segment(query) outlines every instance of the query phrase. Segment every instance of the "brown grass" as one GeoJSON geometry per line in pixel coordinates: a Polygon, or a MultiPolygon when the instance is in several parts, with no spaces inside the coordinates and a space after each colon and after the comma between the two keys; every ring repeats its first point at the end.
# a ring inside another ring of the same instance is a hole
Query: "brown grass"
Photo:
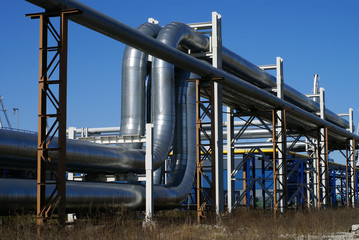
{"type": "Polygon", "coordinates": [[[143,215],[137,212],[132,212],[124,210],[95,214],[97,215],[83,217],[74,224],[61,228],[54,222],[49,222],[41,231],[41,237],[37,238],[35,219],[34,215],[1,216],[0,239],[97,239],[169,239],[292,239],[296,236],[300,236],[306,240],[308,235],[322,236],[336,232],[347,232],[350,226],[359,222],[359,209],[343,209],[331,209],[319,211],[291,212],[274,217],[272,212],[259,210],[237,209],[233,214],[225,214],[220,217],[210,217],[199,226],[196,222],[196,212],[176,210],[156,212],[156,224],[152,227],[142,227],[143,215]]]}

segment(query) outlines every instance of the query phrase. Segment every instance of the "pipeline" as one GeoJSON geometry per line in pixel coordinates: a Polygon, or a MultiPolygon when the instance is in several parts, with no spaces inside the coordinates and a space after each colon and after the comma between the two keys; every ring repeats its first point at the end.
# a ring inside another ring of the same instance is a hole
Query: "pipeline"
{"type": "MultiPolygon", "coordinates": [[[[85,210],[94,207],[98,208],[119,207],[125,206],[126,208],[137,209],[144,206],[145,197],[145,189],[143,185],[139,184],[96,183],[92,182],[79,182],[69,181],[66,185],[66,207],[70,209],[74,208],[78,209],[80,208],[85,210]]],[[[189,82],[186,97],[186,133],[188,140],[186,144],[186,153],[182,153],[187,156],[185,163],[184,161],[177,162],[178,166],[173,169],[172,176],[176,176],[165,186],[159,185],[154,186],[154,201],[155,207],[175,207],[184,201],[192,186],[195,174],[196,159],[195,126],[195,85],[189,82]]],[[[0,210],[17,209],[34,209],[36,205],[36,181],[34,180],[0,178],[0,210]]],[[[48,193],[52,191],[51,186],[46,193],[48,193]]],[[[91,144],[93,147],[98,144],[91,144]]]]}
{"type": "MultiPolygon", "coordinates": [[[[224,68],[231,69],[236,69],[234,74],[217,69],[202,61],[196,59],[176,49],[181,41],[181,47],[202,51],[208,51],[208,39],[183,23],[171,23],[159,32],[158,40],[133,29],[82,4],[72,0],[27,0],[49,11],[70,8],[76,8],[82,11],[82,14],[69,17],[73,21],[118,40],[163,60],[155,59],[152,68],[152,114],[155,127],[155,144],[154,159],[155,166],[160,166],[171,145],[176,128],[174,118],[174,82],[173,78],[174,70],[173,64],[201,76],[220,76],[225,78],[220,82],[229,91],[224,91],[224,101],[232,106],[238,100],[237,96],[241,94],[255,100],[254,104],[261,103],[261,109],[267,109],[271,107],[282,107],[294,109],[290,112],[289,120],[298,122],[309,121],[304,126],[311,128],[318,126],[330,127],[331,134],[341,140],[346,137],[359,138],[355,135],[347,132],[341,119],[335,115],[327,117],[330,122],[323,120],[312,114],[318,110],[310,104],[304,103],[305,107],[301,106],[301,96],[294,90],[286,87],[284,98],[292,103],[279,99],[273,95],[259,88],[258,82],[264,87],[273,85],[273,77],[266,77],[266,73],[255,66],[235,55],[231,56],[225,48],[223,54],[224,68]],[[239,60],[231,67],[228,62],[230,58],[239,60]],[[154,89],[161,89],[160,93],[155,93],[154,89]],[[290,96],[286,91],[292,92],[295,97],[290,96]],[[172,31],[174,35],[164,34],[172,31]],[[173,40],[166,42],[171,36],[173,40]],[[165,91],[161,87],[168,86],[165,91]],[[241,78],[249,82],[244,82],[241,78]]],[[[144,152],[139,149],[120,146],[94,146],[97,144],[69,142],[69,158],[73,165],[80,169],[108,171],[142,172],[144,163],[144,152]],[[85,152],[89,158],[81,159],[79,152],[85,152]]],[[[194,174],[195,168],[194,158],[195,154],[194,145],[194,128],[188,125],[191,118],[194,124],[194,107],[187,101],[187,128],[182,127],[188,136],[186,169],[183,173],[184,165],[181,161],[174,168],[176,179],[171,181],[169,186],[156,186],[154,194],[156,204],[176,205],[182,201],[190,189],[194,174]]],[[[13,159],[22,154],[28,158],[32,156],[25,145],[22,153],[18,153],[15,147],[23,146],[18,138],[10,136],[13,141],[5,141],[0,144],[0,149],[5,145],[6,153],[0,151],[0,155],[13,159]]],[[[128,198],[135,208],[143,204],[143,185],[126,184],[122,192],[129,191],[139,198],[135,199],[128,198]]],[[[180,151],[177,158],[184,159],[180,154],[186,154],[180,151]]],[[[143,117],[136,126],[142,125],[143,117]]],[[[141,127],[135,131],[141,133],[141,127]]],[[[185,147],[181,146],[182,151],[185,151],[185,147]]],[[[327,111],[326,115],[333,115],[327,111]]],[[[120,197],[124,202],[128,200],[120,197]]],[[[1,131],[0,134],[9,134],[1,131]]],[[[21,136],[26,138],[31,136],[21,136]]],[[[1,185],[5,181],[1,180],[1,185]]]]}
{"type": "MultiPolygon", "coordinates": [[[[122,72],[121,104],[121,128],[120,136],[129,135],[136,135],[141,136],[145,135],[145,102],[145,87],[146,77],[150,74],[148,71],[148,54],[130,46],[126,46],[123,57],[122,72]]],[[[149,36],[156,38],[161,29],[159,25],[150,23],[146,23],[138,27],[137,30],[149,36]]],[[[136,144],[130,144],[126,147],[140,149],[142,146],[141,142],[136,144]]]]}
{"type": "MultiPolygon", "coordinates": [[[[116,20],[104,15],[89,7],[74,0],[25,0],[50,11],[75,8],[81,10],[82,14],[70,16],[72,21],[101,33],[114,39],[136,48],[180,67],[201,76],[216,76],[226,78],[220,81],[224,86],[237,91],[237,94],[243,94],[251,96],[264,106],[266,102],[269,106],[281,107],[285,106],[296,111],[297,118],[301,121],[304,116],[308,122],[312,122],[317,125],[323,125],[328,127],[339,126],[340,128],[335,127],[335,131],[341,135],[348,136],[348,133],[345,129],[348,128],[348,123],[335,114],[326,111],[328,120],[335,118],[334,123],[330,124],[315,117],[312,113],[318,112],[317,104],[313,104],[314,102],[309,99],[309,104],[315,107],[308,113],[305,109],[298,109],[295,103],[291,104],[287,103],[264,91],[261,91],[253,85],[244,84],[244,82],[228,73],[215,68],[205,63],[175,49],[165,45],[140,33],[128,26],[116,20]]],[[[236,75],[249,82],[258,83],[264,86],[273,86],[273,80],[274,78],[246,60],[228,50],[223,47],[223,65],[236,70],[236,75]]],[[[292,97],[298,94],[302,96],[301,99],[307,98],[294,89],[288,89],[294,92],[288,98],[298,99],[298,97],[292,97]]],[[[349,134],[351,137],[358,138],[353,134],[349,134]]],[[[310,106],[305,106],[310,109],[310,106]]]]}

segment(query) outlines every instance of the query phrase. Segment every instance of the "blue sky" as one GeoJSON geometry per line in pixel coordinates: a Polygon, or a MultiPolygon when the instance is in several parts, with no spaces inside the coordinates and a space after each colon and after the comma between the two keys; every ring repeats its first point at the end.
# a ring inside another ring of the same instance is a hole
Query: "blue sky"
{"type": "MultiPolygon", "coordinates": [[[[348,112],[349,107],[354,108],[355,124],[358,120],[358,96],[359,36],[358,26],[359,20],[359,1],[352,0],[332,1],[266,1],[262,0],[224,1],[142,1],[121,1],[109,0],[105,1],[83,0],[82,2],[134,28],[147,21],[150,16],[157,19],[162,26],[175,20],[187,23],[210,21],[212,11],[216,11],[222,15],[222,29],[223,45],[255,64],[259,65],[275,63],[275,59],[278,55],[284,59],[284,82],[304,93],[311,93],[314,73],[320,74],[320,85],[326,89],[326,105],[331,111],[339,113],[348,112]]],[[[88,127],[120,126],[121,63],[124,45],[74,23],[69,23],[68,94],[68,126],[88,127]]],[[[5,97],[6,107],[10,110],[14,107],[20,108],[20,129],[37,130],[38,60],[38,48],[39,22],[25,17],[26,13],[42,12],[41,9],[25,1],[3,1],[3,12],[0,16],[1,27],[0,50],[0,95],[5,97]]],[[[9,110],[9,116],[14,127],[16,125],[16,117],[9,110]]],[[[0,116],[4,120],[2,112],[0,116]]]]}

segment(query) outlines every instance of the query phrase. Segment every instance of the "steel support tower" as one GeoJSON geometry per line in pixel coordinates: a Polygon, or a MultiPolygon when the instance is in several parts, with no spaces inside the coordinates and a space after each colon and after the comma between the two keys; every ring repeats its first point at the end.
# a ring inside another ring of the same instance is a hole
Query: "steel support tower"
{"type": "Polygon", "coordinates": [[[31,14],[27,14],[28,17],[40,20],[39,57],[39,95],[38,118],[38,143],[37,166],[37,224],[40,225],[47,221],[56,208],[58,220],[61,225],[65,224],[66,192],[66,131],[67,85],[67,51],[68,15],[80,12],[73,9],[59,12],[48,12],[31,14]],[[57,30],[50,20],[55,17],[60,17],[60,25],[57,30]],[[51,173],[52,179],[48,179],[47,173],[51,173]],[[56,135],[59,141],[52,141],[56,135]]]}

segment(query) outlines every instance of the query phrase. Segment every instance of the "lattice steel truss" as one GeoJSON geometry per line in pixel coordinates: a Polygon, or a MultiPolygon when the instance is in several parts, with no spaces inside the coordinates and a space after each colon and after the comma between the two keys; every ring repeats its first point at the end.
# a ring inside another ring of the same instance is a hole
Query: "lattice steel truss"
{"type": "Polygon", "coordinates": [[[214,81],[207,79],[196,79],[196,116],[197,148],[197,169],[196,174],[197,182],[196,184],[197,188],[196,192],[197,198],[197,220],[199,224],[202,218],[206,218],[206,210],[210,209],[214,211],[214,205],[215,193],[214,189],[215,167],[214,163],[215,155],[215,150],[214,143],[215,145],[214,132],[215,120],[213,106],[214,102],[214,81]],[[204,127],[205,124],[210,124],[211,128],[210,127],[211,135],[204,127]],[[204,92],[208,99],[209,100],[201,98],[201,91],[204,92]],[[201,138],[201,133],[206,137],[201,138]],[[212,207],[208,207],[210,203],[212,207]]]}
{"type": "Polygon", "coordinates": [[[65,224],[66,179],[66,114],[67,76],[67,45],[68,15],[78,13],[78,11],[73,9],[59,12],[50,12],[31,14],[26,15],[33,19],[37,17],[40,21],[39,86],[38,136],[38,151],[37,174],[37,224],[40,225],[46,221],[57,207],[58,220],[61,224],[65,224]],[[57,30],[49,19],[59,16],[60,20],[59,28],[57,30]],[[47,172],[54,176],[55,180],[47,179],[47,172]],[[58,141],[52,141],[57,135],[58,141]],[[46,190],[51,190],[50,194],[46,193],[46,190]],[[48,46],[53,43],[55,46],[48,46]],[[57,158],[57,163],[53,161],[57,158]]]}
{"type": "Polygon", "coordinates": [[[285,109],[281,110],[272,110],[272,128],[273,136],[272,134],[273,148],[273,185],[274,193],[273,191],[274,205],[274,212],[278,211],[283,212],[287,209],[287,146],[287,139],[286,116],[286,110],[285,109]]]}
{"type": "Polygon", "coordinates": [[[329,179],[328,172],[329,168],[328,163],[328,133],[327,128],[322,128],[318,130],[317,144],[317,154],[318,158],[317,162],[318,180],[318,194],[317,192],[318,200],[318,208],[327,207],[329,202],[329,179]]]}

